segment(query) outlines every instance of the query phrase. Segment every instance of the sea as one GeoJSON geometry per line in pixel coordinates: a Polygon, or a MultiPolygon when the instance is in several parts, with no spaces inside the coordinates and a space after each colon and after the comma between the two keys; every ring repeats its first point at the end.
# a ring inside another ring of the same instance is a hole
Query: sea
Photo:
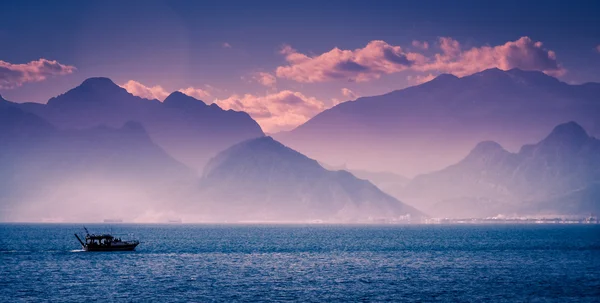
{"type": "Polygon", "coordinates": [[[600,302],[600,225],[343,225],[298,225],[86,224],[91,233],[113,232],[125,238],[132,235],[142,242],[134,252],[83,252],[73,233],[83,233],[82,224],[15,224],[0,224],[0,302],[315,302],[600,302]]]}

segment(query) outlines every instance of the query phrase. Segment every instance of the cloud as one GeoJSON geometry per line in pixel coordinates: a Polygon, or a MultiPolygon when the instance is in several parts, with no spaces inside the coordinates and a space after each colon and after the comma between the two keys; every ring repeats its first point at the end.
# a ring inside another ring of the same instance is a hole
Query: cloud
{"type": "Polygon", "coordinates": [[[515,68],[526,70],[537,70],[553,76],[559,76],[565,73],[565,71],[556,59],[556,55],[553,51],[543,48],[542,42],[534,41],[528,37],[522,37],[515,41],[510,41],[498,46],[490,46],[474,47],[467,50],[463,50],[459,42],[447,37],[439,38],[439,46],[442,51],[442,54],[436,54],[434,58],[421,65],[415,66],[414,69],[420,71],[433,71],[451,73],[457,76],[463,76],[475,73],[490,68],[498,68],[504,70],[515,68]]]}
{"type": "Polygon", "coordinates": [[[24,83],[31,82],[36,82],[43,81],[52,76],[67,75],[72,73],[77,70],[74,66],[64,65],[55,60],[42,59],[23,64],[13,64],[0,60],[0,89],[10,89],[22,86],[24,83]]]}
{"type": "Polygon", "coordinates": [[[351,90],[347,88],[342,88],[341,91],[344,96],[349,99],[353,100],[359,97],[356,93],[351,90]]]}
{"type": "MultiPolygon", "coordinates": [[[[277,67],[276,72],[277,77],[290,79],[299,82],[308,83],[338,80],[362,82],[380,78],[382,75],[396,73],[408,70],[433,73],[451,73],[458,76],[463,76],[491,68],[497,68],[505,70],[516,68],[541,71],[552,76],[564,75],[565,71],[557,60],[556,55],[553,51],[544,48],[542,42],[534,41],[528,37],[522,37],[514,41],[510,41],[500,45],[475,47],[465,50],[459,42],[449,37],[440,37],[437,46],[440,52],[427,56],[418,52],[406,52],[399,46],[394,46],[380,40],[371,41],[363,48],[352,50],[344,50],[336,48],[322,54],[311,57],[301,53],[287,45],[282,48],[281,52],[285,57],[287,65],[277,67]]],[[[422,50],[429,49],[428,42],[413,41],[412,45],[422,50]]]]}
{"type": "Polygon", "coordinates": [[[426,41],[419,41],[415,40],[413,41],[412,42],[412,46],[417,48],[425,50],[429,49],[429,43],[426,41]]]}
{"type": "Polygon", "coordinates": [[[305,122],[326,108],[322,102],[313,97],[308,97],[299,92],[285,90],[262,96],[258,96],[250,94],[240,95],[234,95],[226,99],[215,100],[216,104],[225,109],[230,109],[247,112],[250,116],[258,122],[265,132],[272,133],[284,130],[289,130],[305,122]]]}
{"type": "MultiPolygon", "coordinates": [[[[156,99],[162,101],[171,94],[162,87],[163,86],[158,85],[149,87],[139,82],[133,80],[129,80],[129,81],[122,85],[120,85],[130,93],[136,96],[148,99],[156,99]]],[[[191,87],[186,88],[177,90],[189,96],[199,99],[210,97],[211,95],[207,90],[191,87]]]]}
{"type": "Polygon", "coordinates": [[[170,94],[165,90],[159,85],[154,86],[150,87],[144,85],[138,82],[133,80],[129,80],[129,81],[122,85],[120,85],[130,93],[136,96],[148,99],[154,99],[163,100],[170,94]]]}
{"type": "Polygon", "coordinates": [[[195,98],[201,100],[205,99],[211,96],[211,94],[206,90],[201,89],[192,87],[190,87],[183,89],[179,89],[179,92],[181,92],[187,95],[195,98]]]}
{"type": "Polygon", "coordinates": [[[459,56],[461,51],[461,47],[459,42],[449,37],[440,37],[439,40],[439,47],[443,52],[445,55],[454,57],[459,56]]]}
{"type": "Polygon", "coordinates": [[[226,42],[225,42],[223,43],[222,44],[222,48],[232,48],[231,44],[230,44],[226,42]]]}
{"type": "Polygon", "coordinates": [[[384,74],[390,74],[408,69],[417,61],[422,60],[422,55],[415,53],[405,53],[400,46],[393,46],[381,40],[375,40],[370,42],[363,48],[352,50],[342,50],[337,47],[318,56],[310,57],[297,51],[288,45],[284,46],[280,53],[284,55],[288,65],[277,67],[276,73],[278,77],[291,79],[300,82],[308,83],[341,80],[361,82],[379,78],[384,74]]]}
{"type": "Polygon", "coordinates": [[[252,80],[257,82],[261,84],[262,85],[269,87],[274,87],[276,84],[276,77],[270,73],[264,72],[259,72],[252,74],[251,79],[252,77],[252,80]]]}
{"type": "Polygon", "coordinates": [[[595,46],[597,47],[595,48],[598,53],[600,53],[600,45],[597,45],[599,46],[595,46]]]}

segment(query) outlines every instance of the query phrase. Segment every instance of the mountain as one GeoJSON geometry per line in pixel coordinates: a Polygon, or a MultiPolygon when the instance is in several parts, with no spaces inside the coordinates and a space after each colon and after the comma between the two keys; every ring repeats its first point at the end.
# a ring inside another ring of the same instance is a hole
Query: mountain
{"type": "Polygon", "coordinates": [[[132,95],[108,78],[91,78],[86,80],[79,86],[51,99],[44,105],[32,103],[18,104],[21,109],[43,118],[60,129],[82,129],[100,126],[119,127],[131,120],[142,124],[153,141],[178,160],[200,171],[209,159],[218,152],[236,143],[252,138],[263,136],[263,132],[255,121],[246,113],[229,110],[226,111],[214,104],[208,105],[201,101],[178,92],[172,94],[163,101],[145,99],[132,95]]]}
{"type": "Polygon", "coordinates": [[[45,218],[58,218],[71,221],[99,221],[106,217],[126,216],[130,219],[141,215],[146,211],[164,209],[170,200],[174,199],[182,185],[194,179],[193,171],[172,158],[152,141],[141,124],[129,121],[118,129],[104,126],[78,130],[61,130],[36,115],[23,111],[17,105],[0,106],[0,220],[39,221],[45,218]]]}
{"type": "Polygon", "coordinates": [[[375,185],[384,192],[394,197],[398,196],[398,195],[406,185],[410,182],[409,178],[394,173],[382,171],[380,172],[375,172],[364,170],[352,169],[348,171],[358,178],[365,180],[367,180],[375,185]]]}
{"type": "Polygon", "coordinates": [[[401,194],[403,188],[410,182],[409,178],[393,173],[385,171],[371,171],[356,169],[350,169],[345,166],[347,165],[334,166],[319,162],[319,164],[328,170],[345,170],[351,173],[355,176],[360,179],[367,180],[375,185],[380,189],[386,193],[392,196],[396,197],[401,194]]]}
{"type": "Polygon", "coordinates": [[[207,202],[204,211],[211,214],[210,218],[214,220],[221,218],[237,221],[283,221],[304,222],[312,220],[322,220],[326,222],[368,222],[376,220],[406,220],[405,215],[410,215],[412,220],[419,221],[424,214],[384,193],[371,183],[357,178],[347,171],[330,171],[325,169],[315,161],[281,144],[270,137],[262,137],[237,144],[220,153],[207,164],[200,184],[201,200],[207,202]]]}
{"type": "Polygon", "coordinates": [[[538,143],[523,146],[518,153],[510,153],[494,142],[481,142],[464,159],[457,163],[439,171],[415,177],[403,190],[401,196],[404,200],[437,216],[470,217],[481,217],[502,214],[517,214],[522,215],[541,214],[583,215],[600,212],[600,140],[590,136],[580,125],[573,121],[556,126],[548,136],[538,143]]]}
{"type": "Polygon", "coordinates": [[[577,121],[594,135],[600,135],[600,84],[569,85],[543,73],[534,71],[489,69],[472,75],[460,78],[450,75],[441,75],[429,82],[379,96],[363,97],[356,100],[342,103],[317,115],[292,131],[275,135],[277,140],[315,159],[335,165],[345,163],[354,168],[376,171],[389,171],[409,176],[440,169],[458,161],[478,142],[493,139],[509,150],[516,151],[522,145],[542,137],[554,126],[565,121],[577,121]]]}

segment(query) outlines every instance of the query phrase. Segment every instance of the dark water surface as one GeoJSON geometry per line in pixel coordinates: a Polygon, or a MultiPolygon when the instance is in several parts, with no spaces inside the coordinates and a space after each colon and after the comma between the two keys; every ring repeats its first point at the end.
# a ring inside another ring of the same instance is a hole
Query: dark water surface
{"type": "Polygon", "coordinates": [[[107,301],[162,302],[307,301],[346,302],[350,301],[527,302],[600,302],[600,225],[584,225],[410,226],[392,226],[192,225],[87,225],[91,232],[135,233],[142,242],[136,252],[81,252],[73,233],[81,231],[81,225],[53,224],[0,224],[0,302],[60,302],[107,301]]]}

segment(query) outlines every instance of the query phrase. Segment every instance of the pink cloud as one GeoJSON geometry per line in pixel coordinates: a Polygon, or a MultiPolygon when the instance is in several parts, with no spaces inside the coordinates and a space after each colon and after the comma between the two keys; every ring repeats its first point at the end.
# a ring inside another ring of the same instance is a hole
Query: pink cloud
{"type": "Polygon", "coordinates": [[[415,53],[405,53],[400,46],[393,46],[381,40],[375,40],[370,42],[363,48],[352,50],[342,50],[337,47],[327,52],[317,56],[311,57],[301,53],[287,45],[282,48],[281,52],[289,65],[279,66],[276,70],[276,76],[306,83],[321,82],[335,80],[341,80],[361,82],[379,78],[384,74],[389,74],[405,70],[418,61],[422,59],[422,55],[415,53]]]}
{"type": "Polygon", "coordinates": [[[490,68],[498,68],[503,70],[507,70],[515,68],[526,70],[537,70],[553,76],[559,76],[565,73],[565,71],[556,59],[556,55],[553,51],[543,48],[542,42],[534,41],[528,37],[522,37],[515,41],[510,41],[498,46],[488,46],[476,47],[466,50],[462,50],[459,42],[448,37],[439,39],[439,46],[443,53],[435,55],[434,59],[429,61],[423,65],[415,66],[415,70],[424,71],[434,71],[451,73],[457,76],[463,76],[472,74],[490,68]]]}
{"type": "Polygon", "coordinates": [[[270,73],[264,72],[257,72],[252,75],[252,80],[256,81],[262,85],[270,87],[274,87],[276,84],[276,77],[270,73]]]}
{"type": "Polygon", "coordinates": [[[232,48],[231,44],[230,44],[226,42],[225,41],[222,45],[222,48],[232,48]]]}
{"type": "Polygon", "coordinates": [[[449,37],[440,37],[439,40],[439,46],[445,55],[450,56],[456,56],[460,55],[461,49],[460,43],[457,41],[449,37]]]}
{"type": "Polygon", "coordinates": [[[596,51],[600,53],[600,45],[599,45],[595,48],[596,50],[596,51]]]}
{"type": "MultiPolygon", "coordinates": [[[[395,73],[409,70],[423,72],[443,72],[463,76],[491,68],[497,68],[505,70],[516,68],[527,70],[538,70],[550,75],[557,76],[563,75],[565,71],[559,63],[554,52],[544,48],[542,42],[534,41],[528,37],[522,37],[514,41],[510,41],[500,45],[475,47],[465,50],[459,42],[449,37],[443,37],[438,40],[439,53],[427,56],[417,52],[404,52],[400,46],[394,46],[379,40],[370,41],[364,48],[352,50],[344,50],[337,48],[316,56],[309,56],[301,53],[286,44],[281,51],[288,64],[275,69],[278,77],[291,79],[295,81],[307,83],[340,80],[361,82],[380,78],[382,75],[395,73]]],[[[426,42],[413,41],[412,45],[423,49],[430,47],[426,42]]]]}
{"type": "Polygon", "coordinates": [[[429,49],[429,43],[426,41],[419,41],[415,40],[413,41],[412,42],[412,46],[417,48],[425,50],[429,49]]]}
{"type": "Polygon", "coordinates": [[[52,76],[67,75],[72,73],[77,70],[74,66],[64,65],[55,60],[41,59],[23,64],[13,64],[0,60],[0,89],[10,89],[18,87],[28,82],[36,82],[43,81],[52,76]]]}
{"type": "Polygon", "coordinates": [[[159,85],[154,86],[150,87],[144,85],[138,82],[133,80],[129,80],[129,81],[122,85],[120,85],[130,93],[136,96],[148,99],[154,99],[163,100],[170,94],[165,90],[159,85]]]}
{"type": "Polygon", "coordinates": [[[240,95],[234,95],[226,99],[215,100],[216,104],[225,109],[230,109],[247,112],[250,116],[258,122],[265,132],[272,133],[284,130],[289,130],[303,123],[325,109],[324,103],[313,97],[308,97],[298,92],[285,90],[263,96],[258,96],[250,94],[240,95]]]}

